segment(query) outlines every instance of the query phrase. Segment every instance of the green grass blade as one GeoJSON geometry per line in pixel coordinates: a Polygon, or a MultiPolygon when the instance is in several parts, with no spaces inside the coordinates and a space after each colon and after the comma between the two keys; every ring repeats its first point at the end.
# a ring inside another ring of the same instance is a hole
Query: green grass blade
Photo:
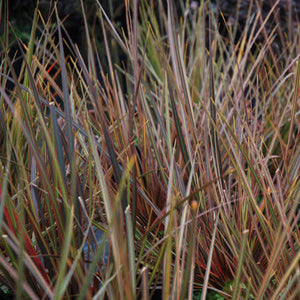
{"type": "Polygon", "coordinates": [[[128,205],[125,211],[126,224],[127,234],[128,251],[129,261],[131,280],[131,285],[133,297],[135,298],[136,290],[136,272],[135,259],[134,240],[132,224],[132,220],[130,212],[130,208],[128,205]]]}
{"type": "Polygon", "coordinates": [[[72,206],[68,214],[67,218],[67,222],[64,239],[64,242],[62,250],[61,257],[59,265],[59,272],[57,280],[55,287],[55,291],[53,297],[53,299],[62,299],[63,296],[65,291],[64,281],[65,281],[66,270],[68,262],[68,257],[70,252],[71,246],[71,242],[73,231],[74,208],[73,206],[72,206]]]}
{"type": "Polygon", "coordinates": [[[241,249],[237,270],[234,281],[233,292],[232,299],[234,300],[238,299],[237,297],[238,295],[240,283],[240,280],[243,269],[243,265],[245,257],[245,254],[247,243],[249,232],[249,230],[245,230],[242,234],[243,234],[241,249]]]}

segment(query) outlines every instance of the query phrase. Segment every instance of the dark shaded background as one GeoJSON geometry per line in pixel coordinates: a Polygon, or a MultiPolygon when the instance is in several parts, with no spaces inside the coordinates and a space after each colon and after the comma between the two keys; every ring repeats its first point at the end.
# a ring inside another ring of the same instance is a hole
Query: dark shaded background
{"type": "MultiPolygon", "coordinates": [[[[61,19],[67,18],[64,22],[66,28],[74,42],[80,45],[83,43],[83,23],[80,0],[58,0],[57,2],[59,15],[61,19]]],[[[34,10],[38,1],[32,0],[8,0],[9,12],[9,18],[19,35],[24,38],[29,34],[31,27],[34,10]]],[[[278,23],[285,27],[290,26],[295,26],[296,21],[300,16],[300,0],[280,0],[278,7],[280,10],[276,16],[276,20],[271,18],[269,26],[272,29],[278,23]],[[291,15],[295,23],[289,25],[287,21],[291,15]]],[[[103,7],[110,18],[116,26],[125,26],[125,0],[98,0],[103,7]]],[[[212,0],[211,2],[216,11],[222,11],[227,20],[232,20],[236,19],[236,6],[239,1],[235,0],[212,0]]],[[[83,0],[86,9],[86,13],[90,24],[92,24],[96,17],[97,4],[95,0],[83,0]]],[[[250,0],[241,0],[238,16],[238,21],[242,29],[245,23],[249,6],[250,0]]],[[[49,13],[49,8],[53,6],[53,1],[49,0],[39,0],[39,8],[42,13],[43,17],[47,20],[49,13]]],[[[267,15],[276,0],[258,0],[263,9],[263,18],[267,15]]],[[[177,7],[178,14],[181,15],[184,8],[180,6],[180,1],[173,1],[177,7]]],[[[190,0],[191,5],[197,5],[200,1],[194,1],[190,0]]],[[[160,0],[165,6],[167,0],[160,0]]],[[[222,20],[220,17],[220,26],[222,30],[222,20]]],[[[256,9],[254,0],[253,14],[256,9]]],[[[154,0],[154,6],[159,0],[154,0]]]]}
{"type": "MultiPolygon", "coordinates": [[[[280,29],[276,34],[273,44],[276,53],[280,56],[282,49],[280,46],[281,40],[295,38],[291,33],[298,29],[298,22],[300,15],[300,0],[281,0],[270,20],[268,22],[266,28],[268,35],[278,24],[280,29]],[[282,36],[285,31],[287,36],[282,36]]],[[[0,27],[0,36],[3,36],[5,21],[5,11],[8,11],[8,18],[17,36],[26,43],[29,40],[34,12],[37,4],[37,0],[3,0],[0,27]]],[[[80,0],[57,0],[58,14],[73,42],[77,44],[85,60],[86,58],[86,39],[83,20],[81,4],[80,0]]],[[[242,32],[246,23],[250,0],[213,0],[208,2],[210,2],[214,11],[219,17],[219,31],[225,39],[227,36],[227,30],[220,12],[224,15],[226,22],[231,23],[237,21],[239,28],[236,37],[237,42],[239,39],[239,32],[242,32]],[[240,2],[240,5],[237,14],[237,3],[240,2]]],[[[83,0],[86,14],[89,25],[93,27],[92,33],[97,41],[98,50],[101,57],[105,57],[105,51],[103,45],[103,40],[102,31],[99,25],[97,14],[99,8],[96,0],[83,0]]],[[[98,0],[115,26],[126,30],[125,7],[125,0],[98,0]]],[[[193,15],[197,10],[200,0],[196,1],[189,0],[190,7],[182,5],[182,1],[174,0],[178,16],[182,16],[187,8],[193,15]]],[[[255,2],[261,4],[263,19],[267,16],[271,8],[277,0],[254,0],[252,14],[255,14],[257,9],[255,2]]],[[[50,13],[53,9],[54,1],[48,0],[39,0],[39,9],[45,21],[48,20],[50,13]]],[[[18,46],[12,33],[10,38],[11,42],[9,46],[10,50],[9,54],[11,58],[20,54],[18,46]]],[[[115,63],[119,65],[125,63],[127,58],[120,48],[114,54],[115,63]]],[[[167,0],[148,0],[152,2],[159,15],[158,3],[162,2],[166,12],[167,0]]],[[[17,74],[20,67],[20,60],[16,59],[14,64],[17,74]]],[[[261,35],[257,42],[264,42],[264,36],[261,35]]],[[[7,88],[12,89],[13,83],[8,83],[7,88]]],[[[52,23],[56,22],[55,16],[52,16],[52,23]]],[[[112,37],[108,35],[110,44],[112,37]]],[[[103,68],[106,69],[106,63],[104,62],[103,68]]],[[[256,51],[256,44],[252,50],[256,51]]],[[[68,51],[67,46],[64,51],[68,51]]]]}

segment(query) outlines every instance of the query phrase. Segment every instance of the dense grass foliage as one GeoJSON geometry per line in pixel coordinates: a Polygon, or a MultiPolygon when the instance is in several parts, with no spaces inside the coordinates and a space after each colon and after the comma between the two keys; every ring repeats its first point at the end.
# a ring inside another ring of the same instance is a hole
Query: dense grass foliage
{"type": "Polygon", "coordinates": [[[84,21],[86,49],[81,49],[72,41],[55,6],[50,10],[48,20],[36,8],[29,39],[24,41],[16,36],[3,3],[1,12],[0,105],[0,280],[1,298],[10,293],[21,299],[300,299],[299,177],[300,159],[300,103],[299,24],[293,14],[287,14],[287,21],[294,26],[286,32],[283,26],[272,26],[279,12],[278,0],[267,14],[261,11],[258,1],[249,1],[242,28],[237,19],[227,19],[208,2],[181,2],[176,8],[172,1],[124,1],[126,26],[121,27],[108,17],[99,0],[95,2],[97,19],[92,25],[87,21],[84,3],[81,8],[84,21]],[[12,43],[19,46],[16,54],[10,51],[12,43]]]}

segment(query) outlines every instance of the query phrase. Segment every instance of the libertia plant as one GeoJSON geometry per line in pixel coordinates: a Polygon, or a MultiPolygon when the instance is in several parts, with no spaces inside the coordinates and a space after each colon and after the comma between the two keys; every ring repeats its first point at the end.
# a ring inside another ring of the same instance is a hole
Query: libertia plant
{"type": "MultiPolygon", "coordinates": [[[[238,17],[229,21],[207,2],[190,5],[188,1],[175,8],[173,1],[124,1],[126,26],[120,27],[110,18],[98,1],[95,22],[91,24],[86,17],[86,8],[82,2],[86,48],[81,50],[70,38],[54,5],[46,20],[37,8],[34,14],[30,38],[21,40],[9,22],[6,3],[1,3],[1,22],[3,31],[1,36],[0,95],[0,192],[0,278],[2,295],[10,293],[19,299],[300,299],[299,244],[300,92],[299,31],[290,28],[287,34],[281,26],[271,26],[278,15],[278,0],[264,18],[258,1],[250,1],[245,26],[239,27],[238,17]],[[220,35],[220,23],[226,35],[220,35]],[[11,50],[12,46],[19,48],[14,54],[11,50]]],[[[295,24],[296,20],[289,19],[289,24],[295,24]]]]}

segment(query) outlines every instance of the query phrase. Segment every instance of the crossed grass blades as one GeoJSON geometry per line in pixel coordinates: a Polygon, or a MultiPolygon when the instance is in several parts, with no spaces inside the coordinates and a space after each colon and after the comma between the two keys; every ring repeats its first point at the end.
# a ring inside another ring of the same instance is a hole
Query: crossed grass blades
{"type": "Polygon", "coordinates": [[[0,274],[2,296],[12,293],[19,299],[156,299],[159,290],[163,299],[296,299],[300,297],[299,274],[299,174],[300,158],[299,135],[299,31],[282,32],[282,27],[274,26],[271,33],[266,31],[278,13],[277,1],[264,20],[257,1],[253,3],[256,13],[249,9],[244,28],[238,28],[238,18],[233,23],[202,1],[196,9],[182,2],[176,10],[172,1],[124,1],[126,27],[118,27],[97,1],[96,19],[90,24],[87,19],[84,3],[81,8],[85,24],[86,50],[81,50],[71,40],[54,5],[46,20],[36,8],[29,39],[23,41],[17,37],[7,15],[7,2],[1,3],[1,22],[3,30],[1,37],[0,174],[1,201],[0,208],[0,274]],[[219,35],[220,17],[226,30],[226,37],[219,35]],[[22,64],[19,73],[15,69],[16,63],[22,64]],[[18,51],[14,54],[9,50],[17,45],[18,51]]]}

